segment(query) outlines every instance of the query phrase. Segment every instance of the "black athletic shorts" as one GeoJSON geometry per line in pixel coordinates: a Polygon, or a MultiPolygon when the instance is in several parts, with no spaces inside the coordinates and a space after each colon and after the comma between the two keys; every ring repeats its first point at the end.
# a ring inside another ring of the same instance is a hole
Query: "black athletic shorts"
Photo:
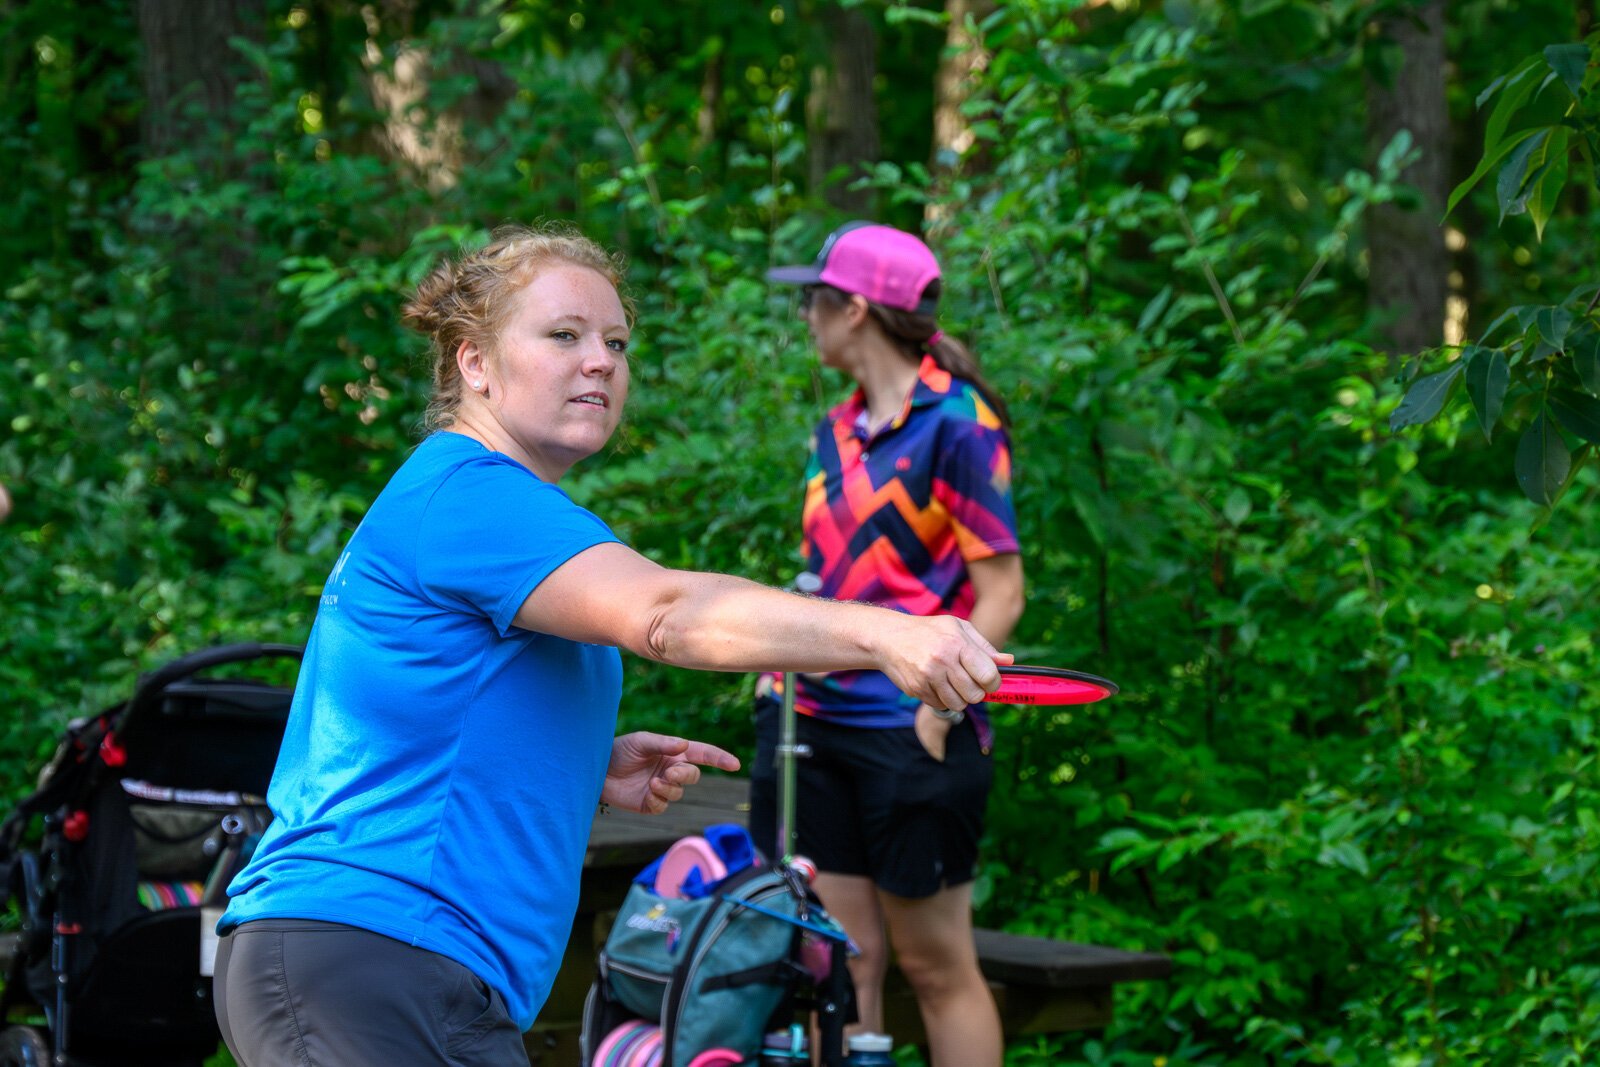
{"type": "MultiPolygon", "coordinates": [[[[881,890],[905,898],[926,898],[946,887],[972,881],[993,773],[992,758],[983,752],[971,717],[948,732],[946,759],[942,763],[928,754],[910,727],[885,729],[852,727],[797,714],[797,742],[811,747],[812,756],[797,761],[796,852],[811,859],[821,872],[868,876],[881,890]]],[[[778,782],[774,759],[780,725],[780,706],[775,698],[760,698],[756,705],[757,748],[752,775],[750,826],[757,848],[776,857],[778,782]]]]}
{"type": "Polygon", "coordinates": [[[529,1067],[521,1034],[510,1018],[501,995],[459,962],[373,932],[341,924],[299,920],[259,920],[241,924],[219,941],[215,975],[215,1009],[224,1041],[241,1067],[529,1067]]]}

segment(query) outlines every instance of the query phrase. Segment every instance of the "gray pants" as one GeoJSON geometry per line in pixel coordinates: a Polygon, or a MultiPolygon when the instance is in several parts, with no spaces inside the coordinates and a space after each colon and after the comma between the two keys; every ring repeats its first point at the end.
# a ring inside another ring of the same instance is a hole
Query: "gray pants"
{"type": "Polygon", "coordinates": [[[510,1019],[501,996],[459,962],[372,932],[339,924],[299,920],[263,920],[242,924],[219,942],[214,989],[216,1012],[224,1040],[240,1067],[528,1067],[520,1032],[510,1019]]]}

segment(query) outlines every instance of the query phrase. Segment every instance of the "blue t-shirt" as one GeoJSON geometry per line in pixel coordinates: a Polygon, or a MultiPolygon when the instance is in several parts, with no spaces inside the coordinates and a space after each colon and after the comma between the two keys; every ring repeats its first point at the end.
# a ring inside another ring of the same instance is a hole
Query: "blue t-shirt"
{"type": "Polygon", "coordinates": [[[230,886],[231,901],[218,929],[255,919],[292,918],[338,922],[371,930],[453,958],[499,990],[520,1027],[529,1028],[548,993],[569,938],[590,827],[609,760],[622,684],[618,650],[516,629],[511,622],[523,601],[553,570],[588,547],[617,540],[603,522],[519,464],[460,434],[438,433],[423,441],[378,497],[331,572],[311,634],[268,799],[274,818],[252,859],[230,886]]]}

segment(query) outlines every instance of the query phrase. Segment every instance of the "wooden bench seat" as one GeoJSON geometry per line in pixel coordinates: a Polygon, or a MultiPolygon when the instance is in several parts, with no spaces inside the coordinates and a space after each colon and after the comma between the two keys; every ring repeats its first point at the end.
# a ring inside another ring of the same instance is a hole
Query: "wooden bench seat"
{"type": "Polygon", "coordinates": [[[1171,960],[1164,955],[1068,942],[983,929],[976,930],[976,943],[983,972],[992,980],[1011,984],[1034,985],[1061,989],[1091,987],[1121,982],[1167,978],[1171,972],[1171,960]]]}
{"type": "MultiPolygon", "coordinates": [[[[1171,959],[1163,955],[980,929],[974,932],[980,966],[991,987],[1006,1038],[1104,1028],[1112,1021],[1114,988],[1117,983],[1168,978],[1172,969],[1171,959]]],[[[923,1044],[926,1037],[912,990],[896,970],[886,982],[884,1007],[886,1028],[898,1043],[923,1044]]]]}

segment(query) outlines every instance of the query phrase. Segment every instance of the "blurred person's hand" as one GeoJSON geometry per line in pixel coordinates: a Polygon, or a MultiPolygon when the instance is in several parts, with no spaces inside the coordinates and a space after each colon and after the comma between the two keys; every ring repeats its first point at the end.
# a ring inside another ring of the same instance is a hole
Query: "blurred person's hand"
{"type": "Polygon", "coordinates": [[[8,517],[11,510],[11,499],[8,492],[3,484],[0,484],[0,522],[4,522],[8,517]]]}

